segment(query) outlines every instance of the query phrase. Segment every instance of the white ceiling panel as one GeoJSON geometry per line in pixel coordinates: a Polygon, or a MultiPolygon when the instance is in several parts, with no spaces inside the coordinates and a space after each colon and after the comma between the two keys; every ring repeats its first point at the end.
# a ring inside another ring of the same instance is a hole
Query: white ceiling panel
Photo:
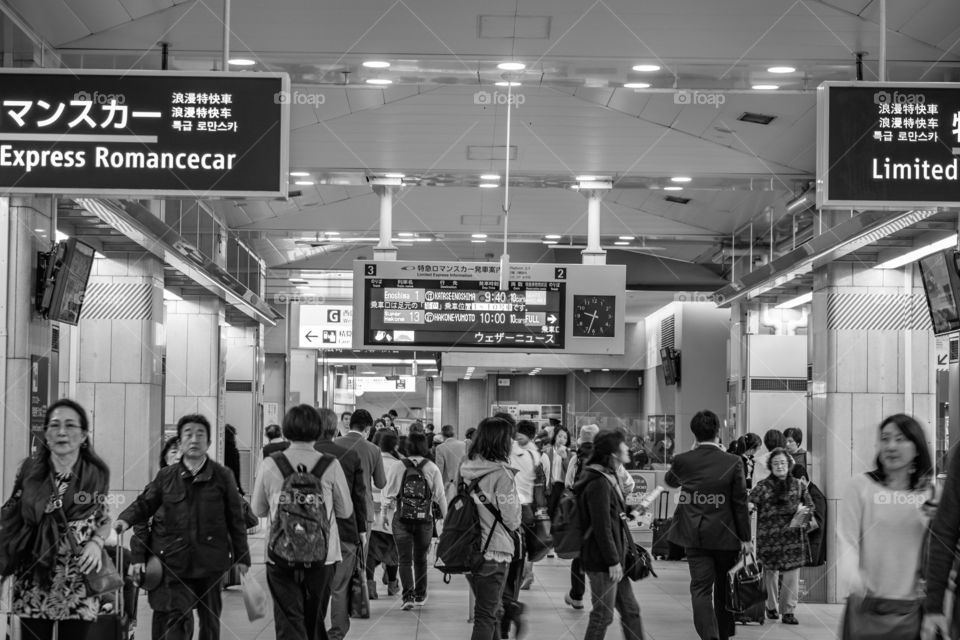
{"type": "Polygon", "coordinates": [[[64,0],[47,0],[41,3],[34,0],[10,0],[10,3],[35,31],[55,46],[87,36],[90,32],[77,15],[64,0]]]}
{"type": "Polygon", "coordinates": [[[128,14],[134,19],[138,19],[150,14],[168,9],[179,3],[191,2],[193,0],[121,0],[128,14]]]}
{"type": "Polygon", "coordinates": [[[129,21],[131,17],[120,0],[81,0],[83,1],[70,3],[71,8],[91,34],[106,30],[129,21]]]}

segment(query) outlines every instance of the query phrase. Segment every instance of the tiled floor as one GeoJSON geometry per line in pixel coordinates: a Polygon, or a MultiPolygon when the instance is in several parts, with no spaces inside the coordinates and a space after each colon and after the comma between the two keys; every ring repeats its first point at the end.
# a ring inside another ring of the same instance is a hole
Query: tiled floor
{"type": "MultiPolygon", "coordinates": [[[[367,620],[352,620],[348,640],[448,640],[469,638],[471,626],[467,621],[468,586],[462,577],[455,577],[450,585],[443,585],[441,574],[431,570],[428,604],[421,610],[401,611],[399,597],[387,597],[378,576],[378,588],[381,598],[371,602],[371,617],[367,620]]],[[[635,591],[641,607],[647,640],[697,640],[690,612],[687,563],[657,561],[656,566],[659,576],[635,584],[635,591]]],[[[563,595],[569,587],[568,561],[548,559],[536,565],[536,579],[530,591],[522,592],[522,599],[527,605],[529,631],[525,634],[528,639],[579,640],[584,636],[589,608],[577,612],[564,604],[563,595]]],[[[800,626],[787,626],[773,620],[761,625],[737,626],[737,638],[763,640],[825,640],[835,638],[842,609],[840,605],[802,605],[797,610],[800,626]]],[[[224,593],[222,640],[275,640],[272,615],[252,623],[247,620],[239,588],[233,588],[224,593]]],[[[253,536],[251,540],[255,555],[260,561],[250,572],[267,589],[262,560],[262,536],[253,536]]],[[[140,601],[138,640],[149,639],[150,611],[144,596],[140,601]]],[[[618,640],[623,637],[616,621],[608,632],[607,638],[618,640]]]]}

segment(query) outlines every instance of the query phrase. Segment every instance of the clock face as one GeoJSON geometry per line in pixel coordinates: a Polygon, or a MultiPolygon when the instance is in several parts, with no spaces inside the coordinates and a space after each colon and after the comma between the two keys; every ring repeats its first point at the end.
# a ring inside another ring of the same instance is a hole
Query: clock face
{"type": "Polygon", "coordinates": [[[573,337],[601,337],[610,338],[615,336],[615,296],[609,295],[574,295],[573,316],[573,337]]]}

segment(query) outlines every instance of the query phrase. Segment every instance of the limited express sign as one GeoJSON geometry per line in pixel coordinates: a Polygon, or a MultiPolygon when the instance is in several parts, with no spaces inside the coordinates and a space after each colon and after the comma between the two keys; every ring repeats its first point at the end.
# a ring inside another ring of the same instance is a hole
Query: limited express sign
{"type": "Polygon", "coordinates": [[[120,195],[286,197],[289,102],[283,98],[290,82],[285,74],[255,73],[209,73],[76,71],[0,70],[0,196],[12,193],[54,193],[120,195]]]}
{"type": "Polygon", "coordinates": [[[927,84],[913,83],[837,83],[827,82],[818,88],[818,205],[824,207],[847,208],[883,208],[898,209],[943,206],[960,206],[960,84],[952,83],[927,84]]]}

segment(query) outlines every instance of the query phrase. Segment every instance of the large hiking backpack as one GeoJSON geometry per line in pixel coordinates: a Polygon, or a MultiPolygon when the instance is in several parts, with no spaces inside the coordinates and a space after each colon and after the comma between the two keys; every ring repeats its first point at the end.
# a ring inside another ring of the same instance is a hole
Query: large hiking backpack
{"type": "Polygon", "coordinates": [[[404,470],[398,497],[398,516],[401,522],[408,523],[418,523],[431,522],[433,518],[432,513],[433,492],[423,472],[423,468],[429,460],[424,459],[415,465],[410,459],[403,459],[404,470]]]}
{"type": "Polygon", "coordinates": [[[321,478],[326,469],[333,461],[333,456],[323,455],[310,472],[301,464],[295,470],[283,451],[270,455],[284,478],[277,509],[272,525],[268,542],[268,557],[278,566],[291,569],[302,569],[325,564],[331,523],[323,497],[321,478]]]}
{"type": "Polygon", "coordinates": [[[489,499],[479,488],[480,477],[468,485],[462,480],[458,483],[457,492],[450,502],[438,543],[435,567],[447,575],[467,573],[478,570],[483,563],[485,554],[493,537],[494,528],[499,524],[509,533],[504,524],[499,509],[489,503],[489,499]],[[482,530],[480,520],[479,508],[473,497],[475,494],[480,502],[494,517],[494,523],[486,540],[482,540],[482,530]]]}

